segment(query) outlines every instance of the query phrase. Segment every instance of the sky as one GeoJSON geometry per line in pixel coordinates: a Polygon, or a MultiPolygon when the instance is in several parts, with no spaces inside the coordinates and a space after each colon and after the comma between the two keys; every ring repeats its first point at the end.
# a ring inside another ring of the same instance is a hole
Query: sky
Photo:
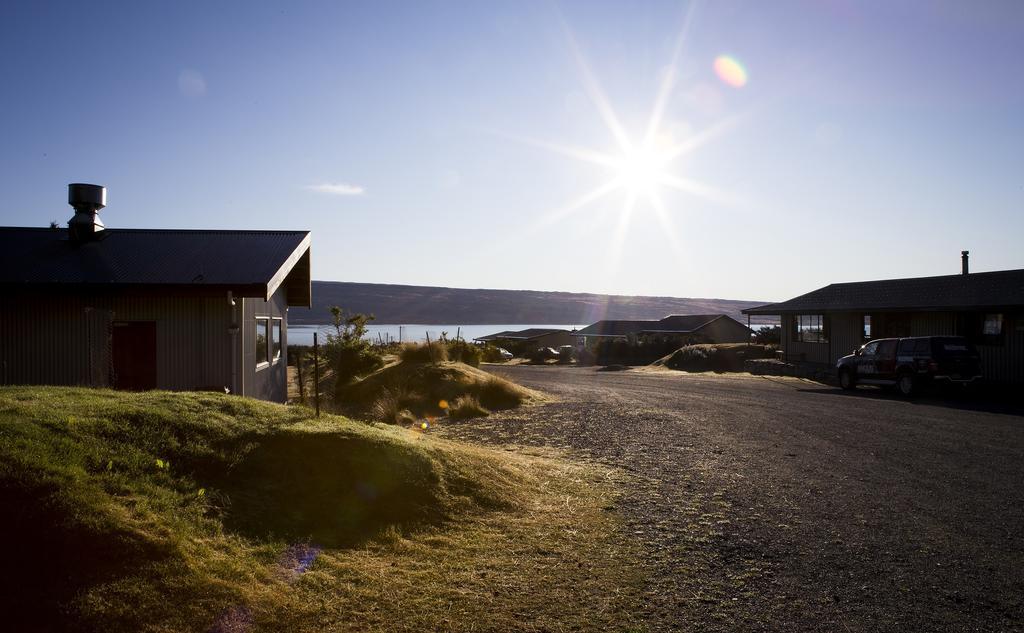
{"type": "Polygon", "coordinates": [[[834,282],[959,273],[961,250],[970,249],[972,271],[1024,268],[1024,2],[847,2],[838,0],[758,2],[564,2],[517,0],[509,2],[195,2],[85,3],[5,2],[0,10],[0,174],[0,226],[39,226],[68,221],[67,182],[105,184],[109,201],[100,218],[110,227],[312,230],[314,279],[480,288],[528,289],[776,301],[834,282]]]}

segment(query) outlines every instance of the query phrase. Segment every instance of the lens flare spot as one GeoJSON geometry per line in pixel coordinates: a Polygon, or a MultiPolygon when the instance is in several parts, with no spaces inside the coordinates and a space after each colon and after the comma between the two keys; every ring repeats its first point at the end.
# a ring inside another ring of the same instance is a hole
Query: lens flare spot
{"type": "Polygon", "coordinates": [[[748,83],[748,74],[745,68],[734,57],[726,55],[720,55],[714,60],[713,67],[716,74],[724,83],[736,88],[742,88],[748,83]]]}
{"type": "Polygon", "coordinates": [[[420,429],[425,431],[429,429],[429,423],[424,421],[420,425],[420,429]]]}
{"type": "Polygon", "coordinates": [[[449,404],[446,400],[442,399],[439,403],[439,407],[442,409],[447,409],[449,408],[449,404]]]}

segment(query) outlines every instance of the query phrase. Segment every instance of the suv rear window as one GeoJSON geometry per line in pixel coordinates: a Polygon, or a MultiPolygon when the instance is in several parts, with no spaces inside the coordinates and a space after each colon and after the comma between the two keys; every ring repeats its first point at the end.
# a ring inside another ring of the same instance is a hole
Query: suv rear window
{"type": "Polygon", "coordinates": [[[972,356],[977,354],[973,346],[966,338],[960,337],[934,337],[932,340],[932,351],[935,356],[972,356]]]}

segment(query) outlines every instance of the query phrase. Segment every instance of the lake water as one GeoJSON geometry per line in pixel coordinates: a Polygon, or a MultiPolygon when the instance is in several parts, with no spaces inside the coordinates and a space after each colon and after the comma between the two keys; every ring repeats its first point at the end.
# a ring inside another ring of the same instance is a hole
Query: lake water
{"type": "MultiPolygon", "coordinates": [[[[443,332],[452,340],[458,335],[470,342],[475,338],[508,330],[520,330],[532,328],[561,329],[568,330],[581,329],[587,325],[548,324],[434,325],[413,325],[369,324],[367,338],[376,341],[380,339],[405,342],[426,340],[428,333],[431,340],[438,340],[443,332]]],[[[296,345],[312,345],[314,332],[320,332],[320,342],[324,342],[328,332],[333,332],[333,326],[326,324],[321,325],[288,325],[288,343],[296,345]]]]}

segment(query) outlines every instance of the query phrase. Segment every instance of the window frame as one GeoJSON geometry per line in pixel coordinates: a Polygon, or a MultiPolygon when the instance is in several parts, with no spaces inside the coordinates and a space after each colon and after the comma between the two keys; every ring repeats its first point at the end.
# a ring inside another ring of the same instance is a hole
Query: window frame
{"type": "Polygon", "coordinates": [[[282,317],[272,317],[270,323],[268,344],[268,355],[272,364],[276,364],[281,361],[283,354],[283,333],[284,329],[282,317]]]}
{"type": "Polygon", "coordinates": [[[258,371],[270,365],[269,357],[270,343],[270,324],[271,318],[268,316],[256,316],[254,319],[254,354],[256,361],[255,369],[258,371]],[[260,332],[261,322],[264,328],[263,359],[260,358],[260,332]]]}
{"type": "Polygon", "coordinates": [[[829,322],[827,315],[823,314],[792,314],[793,324],[791,331],[791,337],[794,342],[814,344],[828,344],[830,339],[829,322]],[[808,335],[814,332],[814,336],[808,335]]]}

